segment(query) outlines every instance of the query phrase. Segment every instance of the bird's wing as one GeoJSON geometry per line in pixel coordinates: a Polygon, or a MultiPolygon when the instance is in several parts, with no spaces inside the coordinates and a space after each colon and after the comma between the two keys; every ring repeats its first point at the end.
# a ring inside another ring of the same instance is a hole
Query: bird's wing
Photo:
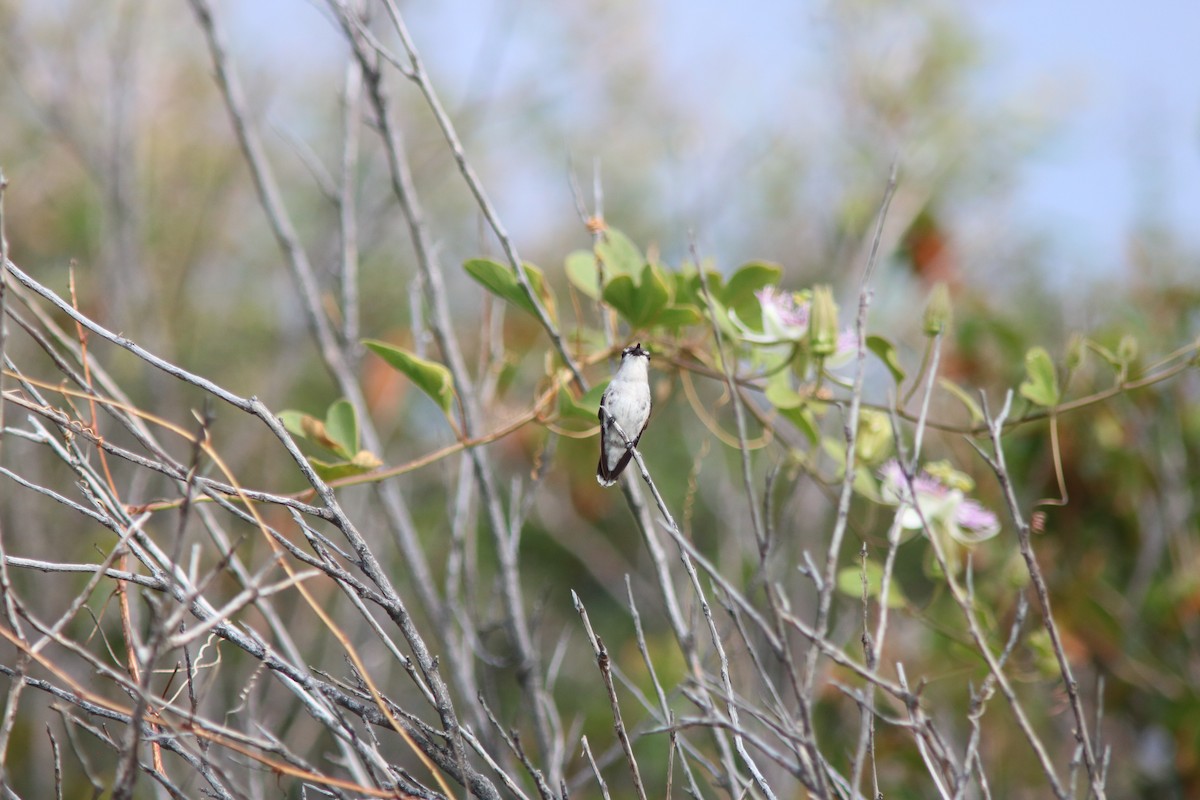
{"type": "MultiPolygon", "coordinates": [[[[616,464],[611,470],[607,470],[605,476],[606,480],[613,481],[624,471],[632,457],[633,453],[633,448],[631,447],[626,449],[616,464]]],[[[639,442],[642,435],[648,426],[650,415],[648,411],[646,420],[638,432],[630,441],[633,447],[636,447],[639,442]]],[[[600,462],[603,469],[606,454],[602,450],[600,462]]]]}
{"type": "MultiPolygon", "coordinates": [[[[628,464],[632,456],[632,450],[630,449],[625,451],[614,467],[604,476],[607,481],[614,482],[624,470],[628,464]]],[[[601,459],[602,463],[604,458],[602,455],[601,459]]]]}

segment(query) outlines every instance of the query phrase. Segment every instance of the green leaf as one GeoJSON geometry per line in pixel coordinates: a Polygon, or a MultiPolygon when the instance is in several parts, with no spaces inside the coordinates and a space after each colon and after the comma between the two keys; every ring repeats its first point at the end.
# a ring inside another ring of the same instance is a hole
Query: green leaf
{"type": "MultiPolygon", "coordinates": [[[[860,599],[863,594],[863,570],[859,567],[846,567],[839,571],[837,577],[837,589],[843,594],[860,599]]],[[[878,600],[882,591],[883,568],[874,562],[868,560],[865,565],[865,571],[867,587],[867,596],[878,600]]],[[[889,608],[898,608],[904,606],[907,602],[894,574],[890,581],[886,603],[889,608]]]]}
{"type": "Polygon", "coordinates": [[[814,445],[819,441],[820,433],[810,405],[805,404],[794,408],[780,408],[779,413],[786,419],[793,423],[800,432],[814,445]]]}
{"type": "MultiPolygon", "coordinates": [[[[525,261],[523,265],[528,279],[535,295],[539,297],[548,317],[552,320],[556,320],[556,304],[553,292],[546,283],[543,272],[537,267],[525,261]]],[[[521,292],[520,296],[525,299],[525,294],[521,292]]]]}
{"type": "Polygon", "coordinates": [[[669,293],[667,285],[659,270],[652,265],[646,264],[642,269],[639,282],[635,283],[630,275],[620,275],[609,281],[604,288],[603,300],[619,312],[634,330],[647,327],[667,305],[669,298],[669,293]]]}
{"type": "Polygon", "coordinates": [[[590,418],[593,421],[598,421],[599,408],[602,397],[610,381],[605,381],[594,386],[583,395],[576,403],[590,418]]]}
{"type": "Polygon", "coordinates": [[[560,416],[565,419],[571,419],[585,421],[592,425],[598,422],[599,405],[603,392],[608,385],[608,381],[603,382],[605,383],[594,386],[577,400],[571,394],[566,385],[560,389],[558,401],[560,416]]]}
{"type": "Polygon", "coordinates": [[[757,304],[756,292],[767,286],[777,285],[782,275],[782,268],[775,264],[764,262],[750,262],[739,268],[730,278],[724,287],[718,291],[716,287],[712,287],[714,292],[724,305],[729,308],[738,309],[751,303],[757,304]]]}
{"type": "Polygon", "coordinates": [[[423,359],[401,348],[376,340],[364,340],[364,344],[394,368],[405,375],[436,402],[448,414],[454,402],[454,392],[450,371],[444,365],[423,359]]]}
{"type": "Polygon", "coordinates": [[[770,377],[764,393],[765,398],[776,408],[780,410],[798,408],[804,403],[804,399],[790,384],[790,379],[787,371],[780,371],[770,377]]]}
{"type": "MultiPolygon", "coordinates": [[[[732,340],[738,340],[742,338],[744,333],[734,322],[731,316],[731,310],[726,308],[719,299],[711,298],[711,307],[712,317],[725,335],[732,340]]],[[[744,306],[742,311],[749,314],[755,321],[756,329],[761,329],[761,310],[756,303],[752,306],[744,306]]],[[[708,312],[708,307],[701,296],[699,307],[708,312]]],[[[749,324],[744,316],[738,314],[738,319],[744,324],[749,324]]]]}
{"type": "Polygon", "coordinates": [[[1027,379],[1019,388],[1020,395],[1037,405],[1050,408],[1057,404],[1060,398],[1055,367],[1047,351],[1041,347],[1033,347],[1026,353],[1025,360],[1027,379]]]}
{"type": "Polygon", "coordinates": [[[876,335],[869,335],[866,339],[866,344],[869,350],[881,360],[891,373],[895,383],[898,387],[903,381],[906,373],[900,364],[897,352],[894,345],[886,338],[876,335]]]}
{"type": "Polygon", "coordinates": [[[626,236],[617,229],[609,228],[604,233],[601,240],[596,246],[596,253],[604,262],[606,282],[620,275],[636,276],[641,272],[645,260],[639,248],[626,236]]]}
{"type": "Polygon", "coordinates": [[[282,411],[277,415],[287,431],[295,437],[307,438],[304,428],[304,419],[312,417],[302,412],[290,409],[282,411]]]}
{"type": "Polygon", "coordinates": [[[507,299],[530,313],[534,313],[528,299],[523,293],[513,272],[506,266],[489,259],[470,259],[463,263],[468,274],[492,293],[502,298],[507,299]]]}
{"type": "Polygon", "coordinates": [[[702,302],[696,295],[694,270],[689,263],[685,263],[677,269],[670,272],[670,276],[672,283],[672,295],[677,303],[688,303],[699,306],[702,302]]]}
{"type": "Polygon", "coordinates": [[[956,397],[966,408],[971,418],[973,424],[983,423],[984,419],[983,413],[979,406],[967,391],[951,381],[944,378],[939,378],[938,383],[943,389],[956,397]]]}
{"type": "Polygon", "coordinates": [[[347,453],[340,442],[329,434],[325,422],[311,415],[293,410],[285,410],[278,415],[280,419],[288,431],[293,435],[332,452],[349,457],[347,453]]]}
{"type": "MultiPolygon", "coordinates": [[[[536,309],[520,285],[514,272],[507,266],[489,259],[470,259],[464,263],[464,269],[478,282],[494,294],[509,301],[532,316],[537,317],[536,309]]],[[[526,263],[524,267],[531,287],[552,320],[555,318],[555,305],[553,296],[546,286],[541,270],[531,264],[526,263]]]]}
{"type": "Polygon", "coordinates": [[[516,359],[505,357],[501,363],[496,381],[496,386],[497,396],[503,397],[515,383],[520,374],[519,363],[516,359]]]}
{"type": "Polygon", "coordinates": [[[634,319],[634,307],[638,290],[637,286],[633,278],[628,275],[621,275],[610,279],[606,282],[603,293],[604,301],[621,315],[628,320],[634,319]]]}
{"type": "Polygon", "coordinates": [[[326,413],[325,428],[329,438],[338,445],[333,451],[344,457],[351,458],[359,449],[359,429],[357,417],[353,407],[346,399],[339,399],[330,406],[326,413]]]}
{"type": "Polygon", "coordinates": [[[702,321],[703,317],[698,309],[690,305],[678,305],[664,308],[654,319],[652,324],[676,330],[691,325],[695,325],[702,321]]]}
{"type": "Polygon", "coordinates": [[[573,286],[582,293],[593,300],[600,300],[599,274],[594,253],[580,250],[570,253],[565,260],[565,271],[568,279],[573,286]]]}
{"type": "Polygon", "coordinates": [[[769,376],[764,396],[779,413],[783,417],[793,423],[812,444],[816,444],[819,439],[818,427],[811,409],[805,398],[792,387],[790,374],[786,371],[780,371],[769,376]]]}
{"type": "Polygon", "coordinates": [[[362,451],[352,459],[333,462],[328,462],[309,457],[309,461],[314,470],[322,480],[328,482],[363,474],[377,468],[381,465],[377,458],[367,451],[362,451]]]}
{"type": "Polygon", "coordinates": [[[839,481],[844,472],[846,461],[846,454],[847,450],[845,441],[838,437],[827,436],[821,439],[820,444],[822,450],[833,462],[836,466],[839,481]]]}
{"type": "MultiPolygon", "coordinates": [[[[703,310],[707,307],[702,291],[701,281],[699,272],[695,264],[689,261],[683,263],[677,272],[673,273],[675,286],[674,298],[677,304],[691,304],[703,310]]],[[[712,268],[709,262],[705,261],[703,265],[707,282],[710,290],[718,303],[723,291],[723,276],[719,272],[712,268]]]]}
{"type": "Polygon", "coordinates": [[[779,408],[779,414],[794,425],[799,432],[804,434],[804,438],[809,440],[809,444],[815,445],[821,437],[821,433],[817,428],[817,422],[808,405],[800,405],[800,408],[779,408]]]}

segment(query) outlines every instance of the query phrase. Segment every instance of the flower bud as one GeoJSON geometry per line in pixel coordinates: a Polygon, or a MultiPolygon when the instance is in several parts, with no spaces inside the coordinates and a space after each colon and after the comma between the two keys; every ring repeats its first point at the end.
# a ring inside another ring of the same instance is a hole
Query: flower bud
{"type": "Polygon", "coordinates": [[[1136,338],[1129,334],[1125,334],[1118,343],[1117,356],[1121,364],[1127,366],[1131,364],[1137,357],[1138,351],[1138,342],[1136,338]]]}
{"type": "Polygon", "coordinates": [[[819,358],[824,358],[836,352],[839,334],[838,325],[838,310],[830,285],[818,285],[814,287],[809,322],[810,347],[813,355],[819,358]]]}
{"type": "Polygon", "coordinates": [[[923,328],[925,335],[932,337],[945,333],[951,319],[952,311],[949,289],[944,282],[937,282],[932,289],[924,315],[923,328]]]}
{"type": "Polygon", "coordinates": [[[871,467],[880,463],[892,452],[892,430],[888,414],[865,408],[860,411],[860,416],[856,442],[856,454],[861,461],[871,467]]]}

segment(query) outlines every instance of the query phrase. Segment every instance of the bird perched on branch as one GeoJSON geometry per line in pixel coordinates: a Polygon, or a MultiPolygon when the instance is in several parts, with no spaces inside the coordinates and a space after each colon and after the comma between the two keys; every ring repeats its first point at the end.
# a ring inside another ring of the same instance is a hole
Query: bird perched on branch
{"type": "Polygon", "coordinates": [[[640,342],[623,350],[621,363],[614,377],[602,396],[598,415],[600,422],[600,455],[597,471],[597,482],[606,487],[613,485],[630,460],[632,453],[647,425],[651,410],[651,393],[648,379],[649,351],[642,348],[640,342]]]}

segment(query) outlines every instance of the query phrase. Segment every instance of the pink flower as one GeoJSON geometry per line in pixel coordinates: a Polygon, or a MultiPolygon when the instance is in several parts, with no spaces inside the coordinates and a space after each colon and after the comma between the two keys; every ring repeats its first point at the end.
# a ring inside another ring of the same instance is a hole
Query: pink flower
{"type": "Polygon", "coordinates": [[[754,292],[761,306],[762,326],[761,333],[752,329],[739,319],[735,311],[730,308],[729,315],[745,340],[753,343],[766,345],[783,344],[802,340],[808,332],[810,303],[800,295],[786,292],[771,285],[754,292]]]}
{"type": "Polygon", "coordinates": [[[913,477],[911,491],[898,462],[892,459],[880,468],[881,492],[884,501],[899,507],[901,527],[912,530],[921,529],[927,525],[931,532],[943,533],[959,544],[972,545],[993,537],[1000,531],[1000,523],[996,515],[975,500],[966,498],[965,493],[974,487],[970,477],[954,469],[946,461],[929,465],[913,477]]]}

